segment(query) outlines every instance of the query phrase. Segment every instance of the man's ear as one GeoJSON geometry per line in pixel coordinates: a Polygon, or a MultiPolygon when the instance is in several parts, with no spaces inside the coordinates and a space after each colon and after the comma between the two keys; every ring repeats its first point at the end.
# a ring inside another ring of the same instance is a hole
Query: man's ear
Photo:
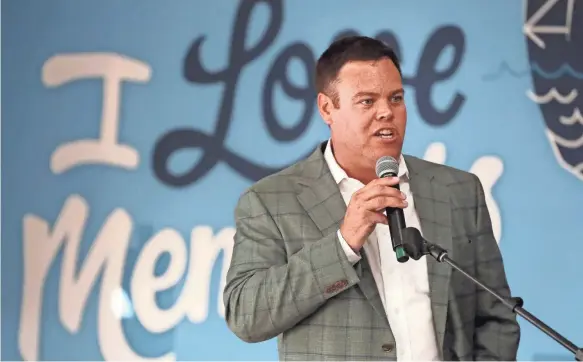
{"type": "Polygon", "coordinates": [[[326,95],[322,93],[318,93],[317,100],[318,109],[321,116],[325,123],[329,126],[333,123],[332,118],[331,112],[334,106],[331,98],[326,95]]]}

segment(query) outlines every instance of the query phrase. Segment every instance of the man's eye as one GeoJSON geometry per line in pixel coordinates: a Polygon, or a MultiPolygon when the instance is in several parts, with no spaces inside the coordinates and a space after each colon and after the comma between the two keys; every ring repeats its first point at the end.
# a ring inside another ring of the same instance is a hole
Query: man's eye
{"type": "Polygon", "coordinates": [[[403,96],[401,95],[396,95],[392,97],[392,101],[396,103],[399,103],[403,101],[403,96]]]}
{"type": "Polygon", "coordinates": [[[367,105],[372,105],[373,102],[372,99],[365,99],[361,101],[362,104],[367,105]]]}

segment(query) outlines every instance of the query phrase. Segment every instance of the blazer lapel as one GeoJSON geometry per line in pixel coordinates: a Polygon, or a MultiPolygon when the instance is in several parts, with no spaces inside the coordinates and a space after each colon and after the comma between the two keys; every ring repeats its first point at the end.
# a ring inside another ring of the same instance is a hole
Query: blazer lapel
{"type": "MultiPolygon", "coordinates": [[[[452,238],[452,231],[451,208],[448,189],[437,181],[426,168],[430,165],[407,156],[405,159],[409,170],[411,190],[414,198],[415,208],[419,216],[422,234],[427,241],[437,244],[451,253],[453,243],[452,238]]],[[[437,262],[432,256],[425,256],[427,261],[429,282],[431,303],[434,322],[439,345],[439,350],[443,350],[443,343],[447,316],[449,289],[451,269],[447,264],[437,262]]]]}
{"type": "MultiPolygon", "coordinates": [[[[338,187],[325,161],[323,154],[326,143],[323,143],[306,161],[300,183],[303,187],[297,197],[301,205],[324,236],[337,231],[342,223],[346,210],[346,205],[338,187]]],[[[363,248],[361,252],[361,260],[355,267],[360,280],[358,285],[375,310],[388,323],[387,317],[365,253],[363,248]]]]}

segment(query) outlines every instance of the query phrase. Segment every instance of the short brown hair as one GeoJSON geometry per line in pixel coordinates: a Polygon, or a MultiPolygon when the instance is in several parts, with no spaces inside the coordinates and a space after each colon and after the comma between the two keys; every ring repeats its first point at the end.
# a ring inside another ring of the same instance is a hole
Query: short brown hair
{"type": "Polygon", "coordinates": [[[395,65],[400,74],[402,74],[399,61],[395,52],[391,47],[379,40],[364,36],[347,36],[334,41],[321,55],[316,64],[315,81],[316,92],[325,94],[332,98],[335,107],[338,107],[338,96],[335,90],[331,87],[337,80],[337,76],[341,69],[347,62],[354,61],[360,61],[379,60],[383,58],[389,58],[395,65]]]}

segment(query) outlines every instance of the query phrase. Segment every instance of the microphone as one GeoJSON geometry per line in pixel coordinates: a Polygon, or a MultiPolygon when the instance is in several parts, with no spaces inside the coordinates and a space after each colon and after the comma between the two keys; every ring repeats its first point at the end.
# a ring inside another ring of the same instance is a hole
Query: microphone
{"type": "Polygon", "coordinates": [[[423,255],[430,255],[438,262],[447,264],[451,267],[459,272],[478,286],[489,293],[501,302],[514,313],[522,317],[574,354],[576,361],[583,361],[583,349],[577,346],[532,314],[523,308],[523,299],[519,297],[505,298],[476,278],[464,270],[448,256],[448,252],[440,246],[424,239],[418,229],[411,227],[406,227],[402,232],[404,243],[404,247],[408,255],[415,260],[419,260],[423,255]]]}
{"type": "MultiPolygon", "coordinates": [[[[403,211],[401,208],[392,208],[388,207],[386,211],[393,249],[396,254],[397,261],[403,263],[409,260],[409,257],[405,251],[403,244],[403,239],[402,230],[406,228],[406,226],[403,211]]],[[[383,156],[376,161],[376,174],[379,178],[390,177],[394,177],[398,176],[399,164],[396,159],[390,156],[383,156]]],[[[400,190],[398,183],[392,187],[400,190]]]]}

